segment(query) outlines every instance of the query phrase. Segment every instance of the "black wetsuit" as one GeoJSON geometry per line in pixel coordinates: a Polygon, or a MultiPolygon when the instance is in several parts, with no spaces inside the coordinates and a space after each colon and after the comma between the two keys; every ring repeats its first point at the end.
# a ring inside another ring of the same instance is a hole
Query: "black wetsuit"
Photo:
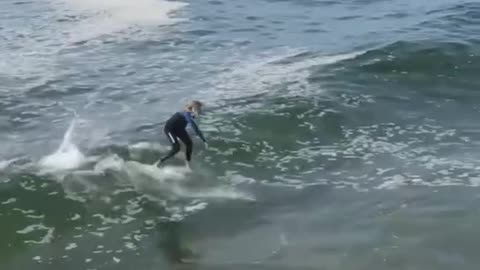
{"type": "Polygon", "coordinates": [[[169,153],[165,157],[161,159],[161,163],[170,158],[174,156],[180,149],[179,139],[185,144],[186,148],[186,160],[190,162],[192,152],[193,144],[191,139],[187,132],[186,128],[189,123],[194,130],[196,134],[200,137],[203,142],[207,142],[193,119],[195,117],[189,112],[177,112],[165,123],[164,131],[168,139],[171,143],[172,147],[169,153]]]}

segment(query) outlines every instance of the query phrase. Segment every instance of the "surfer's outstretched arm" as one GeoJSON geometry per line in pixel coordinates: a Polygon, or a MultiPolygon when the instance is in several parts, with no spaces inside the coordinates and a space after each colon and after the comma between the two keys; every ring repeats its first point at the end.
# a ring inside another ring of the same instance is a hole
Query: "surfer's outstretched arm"
{"type": "Polygon", "coordinates": [[[186,116],[188,123],[190,124],[194,131],[205,144],[206,142],[206,140],[203,134],[196,123],[194,119],[188,114],[188,116],[186,116]]]}

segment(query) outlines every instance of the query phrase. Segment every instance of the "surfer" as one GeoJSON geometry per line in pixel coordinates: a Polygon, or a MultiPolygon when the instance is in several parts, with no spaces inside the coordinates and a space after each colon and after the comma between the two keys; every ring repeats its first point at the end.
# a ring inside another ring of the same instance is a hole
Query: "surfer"
{"type": "Polygon", "coordinates": [[[193,146],[192,140],[188,134],[186,128],[189,123],[196,133],[204,143],[207,146],[206,140],[194,120],[202,111],[203,103],[199,101],[195,100],[187,104],[184,111],[175,113],[166,123],[164,127],[164,131],[168,139],[172,145],[170,152],[166,156],[161,159],[157,165],[158,166],[179,152],[180,148],[179,139],[185,144],[186,148],[185,154],[186,160],[186,167],[191,170],[190,164],[193,146]]]}

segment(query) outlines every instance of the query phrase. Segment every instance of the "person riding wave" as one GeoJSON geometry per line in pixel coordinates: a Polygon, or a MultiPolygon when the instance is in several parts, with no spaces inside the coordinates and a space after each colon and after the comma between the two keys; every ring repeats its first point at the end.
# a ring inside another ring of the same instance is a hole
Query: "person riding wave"
{"type": "Polygon", "coordinates": [[[163,164],[168,159],[172,157],[180,151],[179,139],[186,145],[185,155],[186,159],[186,167],[191,171],[190,163],[193,150],[193,143],[186,129],[189,124],[207,147],[207,142],[195,121],[196,118],[201,114],[203,106],[202,102],[195,100],[187,104],[184,110],[180,112],[177,112],[171,116],[164,126],[164,131],[171,144],[171,149],[167,155],[161,159],[157,166],[163,164]]]}

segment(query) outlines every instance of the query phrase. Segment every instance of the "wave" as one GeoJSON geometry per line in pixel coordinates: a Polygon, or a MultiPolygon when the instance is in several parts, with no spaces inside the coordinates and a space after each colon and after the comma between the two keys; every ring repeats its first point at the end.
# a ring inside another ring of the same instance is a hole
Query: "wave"
{"type": "Polygon", "coordinates": [[[431,23],[441,25],[443,20],[443,25],[446,23],[456,23],[457,26],[477,24],[480,18],[480,3],[469,2],[471,3],[461,3],[453,5],[435,9],[428,12],[427,11],[427,15],[434,15],[438,16],[437,20],[436,20],[431,23]]]}
{"type": "Polygon", "coordinates": [[[296,96],[313,91],[318,91],[318,88],[310,89],[310,83],[308,79],[313,69],[341,62],[355,57],[363,52],[359,51],[337,54],[325,55],[317,52],[311,51],[287,49],[279,49],[260,55],[256,55],[246,59],[244,55],[235,55],[229,59],[218,75],[212,79],[212,84],[216,87],[201,92],[203,96],[216,101],[220,100],[229,104],[236,103],[244,103],[250,99],[258,100],[258,98],[266,95],[271,96],[296,96]]]}
{"type": "MultiPolygon", "coordinates": [[[[52,177],[62,184],[67,193],[93,195],[88,193],[102,192],[121,187],[133,187],[136,191],[158,199],[180,198],[189,199],[224,199],[255,200],[252,196],[236,190],[233,186],[226,183],[221,184],[215,181],[207,181],[207,178],[215,177],[209,174],[207,170],[198,166],[192,173],[183,166],[169,165],[158,168],[154,163],[163,152],[168,151],[168,147],[156,143],[140,142],[129,146],[121,147],[98,148],[93,150],[94,155],[88,152],[84,153],[74,142],[74,135],[77,119],[74,119],[65,133],[62,141],[56,151],[40,159],[34,166],[30,164],[27,168],[37,167],[33,174],[52,177]],[[202,183],[212,183],[207,186],[202,183]]],[[[17,160],[9,160],[1,163],[2,169],[6,168],[17,160]]],[[[175,159],[183,159],[183,154],[179,153],[175,159]]]]}
{"type": "Polygon", "coordinates": [[[478,54],[478,46],[470,42],[446,42],[424,41],[399,41],[383,47],[370,50],[363,54],[351,59],[337,63],[336,68],[340,66],[349,71],[373,73],[379,74],[400,73],[406,74],[409,73],[444,76],[459,75],[465,76],[474,75],[480,66],[480,58],[478,54]]]}

